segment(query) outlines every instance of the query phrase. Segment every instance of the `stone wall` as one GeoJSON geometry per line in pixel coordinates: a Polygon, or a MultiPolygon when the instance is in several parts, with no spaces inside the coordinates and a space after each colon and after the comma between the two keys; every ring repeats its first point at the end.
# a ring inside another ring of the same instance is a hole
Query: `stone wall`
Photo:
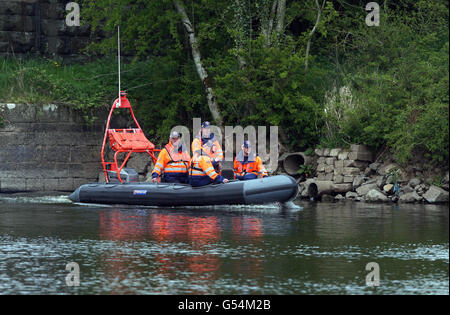
{"type": "Polygon", "coordinates": [[[72,1],[64,0],[2,0],[0,3],[0,55],[12,54],[19,55],[33,53],[47,55],[55,55],[63,57],[74,57],[90,40],[90,29],[86,26],[67,26],[65,22],[66,13],[65,8],[66,4],[72,1]]]}
{"type": "Polygon", "coordinates": [[[86,125],[81,115],[69,107],[53,105],[45,105],[41,106],[18,104],[0,104],[0,114],[3,118],[4,127],[0,127],[0,192],[37,191],[72,191],[80,185],[89,182],[96,182],[101,168],[100,157],[101,143],[103,139],[104,119],[99,119],[91,126],[86,125]]]}
{"type": "MultiPolygon", "coordinates": [[[[298,185],[301,197],[308,198],[312,197],[327,201],[346,199],[371,202],[402,202],[406,203],[419,202],[436,203],[449,201],[449,180],[448,169],[438,186],[431,183],[418,172],[408,172],[392,161],[380,162],[374,162],[374,156],[366,146],[353,144],[349,149],[331,148],[321,148],[315,150],[315,158],[313,164],[316,174],[315,178],[310,178],[298,185]],[[309,189],[312,184],[314,189],[309,189]]],[[[413,166],[411,170],[416,170],[418,166],[413,166]]]]}
{"type": "Polygon", "coordinates": [[[317,179],[320,180],[332,181],[336,184],[352,184],[359,175],[364,172],[373,158],[372,154],[365,146],[359,145],[351,145],[350,150],[343,150],[339,148],[329,149],[316,149],[315,152],[318,157],[316,170],[317,174],[317,179]]]}

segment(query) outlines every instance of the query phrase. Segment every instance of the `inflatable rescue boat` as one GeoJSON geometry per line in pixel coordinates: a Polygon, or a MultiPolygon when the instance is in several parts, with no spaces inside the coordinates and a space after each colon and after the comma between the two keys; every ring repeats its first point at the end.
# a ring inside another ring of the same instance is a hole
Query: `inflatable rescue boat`
{"type": "MultiPolygon", "coordinates": [[[[139,176],[134,169],[125,167],[131,153],[146,153],[156,163],[157,155],[161,150],[155,148],[155,145],[146,138],[134,115],[131,105],[126,96],[125,92],[121,91],[119,98],[115,100],[108,116],[101,153],[101,158],[105,182],[86,184],[76,189],[69,197],[73,202],[104,204],[120,204],[154,206],[190,206],[240,204],[260,204],[278,202],[284,203],[292,200],[297,196],[298,188],[295,178],[285,175],[280,175],[244,181],[231,180],[224,184],[213,184],[201,187],[193,187],[187,184],[139,182],[139,176]],[[110,129],[110,123],[111,117],[114,110],[128,108],[137,128],[121,129],[110,129]],[[114,153],[113,161],[106,161],[106,152],[108,141],[114,153]],[[125,154],[123,161],[119,163],[118,154],[125,154]]],[[[232,170],[227,170],[229,179],[232,178],[232,170]]]]}
{"type": "Polygon", "coordinates": [[[96,183],[83,185],[74,192],[69,197],[73,202],[107,204],[121,204],[151,206],[197,206],[235,204],[260,204],[278,202],[287,202],[293,200],[296,196],[298,192],[298,187],[296,181],[292,177],[284,175],[263,178],[245,181],[231,181],[225,184],[215,184],[199,187],[193,187],[187,184],[161,183],[96,183]]]}

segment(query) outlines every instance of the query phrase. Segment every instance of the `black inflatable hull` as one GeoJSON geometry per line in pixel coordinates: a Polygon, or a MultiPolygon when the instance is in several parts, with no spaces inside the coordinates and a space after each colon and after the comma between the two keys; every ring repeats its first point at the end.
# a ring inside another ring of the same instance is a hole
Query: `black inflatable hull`
{"type": "Polygon", "coordinates": [[[106,204],[120,204],[154,206],[192,206],[238,204],[260,204],[276,202],[287,202],[292,200],[297,196],[298,190],[298,186],[294,178],[284,175],[280,175],[259,179],[244,181],[233,181],[226,184],[211,185],[193,188],[189,185],[161,183],[157,184],[151,183],[107,184],[102,183],[86,184],[81,186],[68,197],[74,202],[106,204]]]}

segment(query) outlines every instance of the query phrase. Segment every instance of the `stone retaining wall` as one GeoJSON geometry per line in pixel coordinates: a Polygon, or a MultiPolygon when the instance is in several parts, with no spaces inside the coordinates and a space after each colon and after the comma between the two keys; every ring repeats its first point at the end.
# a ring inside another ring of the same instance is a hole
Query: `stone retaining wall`
{"type": "Polygon", "coordinates": [[[313,182],[315,187],[324,188],[323,194],[315,196],[327,201],[346,199],[373,202],[402,202],[406,203],[419,202],[437,203],[449,201],[449,181],[448,168],[438,187],[421,176],[422,172],[409,173],[393,162],[373,162],[374,156],[366,146],[353,144],[347,150],[336,148],[331,149],[327,148],[315,149],[315,162],[313,166],[316,171],[316,176],[299,184],[300,196],[306,198],[311,198],[310,194],[316,190],[310,191],[309,186],[313,182]]]}
{"type": "Polygon", "coordinates": [[[19,55],[33,53],[66,57],[75,56],[90,40],[91,35],[89,27],[85,26],[67,26],[65,22],[66,14],[65,7],[69,0],[2,0],[0,3],[0,55],[11,54],[19,55]]]}
{"type": "Polygon", "coordinates": [[[81,115],[69,107],[54,105],[46,105],[40,106],[21,104],[0,104],[0,114],[4,121],[4,126],[0,128],[0,192],[37,191],[72,191],[80,185],[85,183],[97,181],[99,171],[101,170],[100,153],[104,127],[104,119],[100,119],[91,126],[86,125],[81,115]]]}
{"type": "Polygon", "coordinates": [[[339,148],[331,149],[316,149],[315,152],[318,157],[316,170],[317,174],[317,180],[333,181],[335,184],[342,185],[352,186],[356,178],[362,173],[363,173],[373,159],[372,154],[365,146],[359,145],[351,145],[350,150],[344,150],[339,148]]]}

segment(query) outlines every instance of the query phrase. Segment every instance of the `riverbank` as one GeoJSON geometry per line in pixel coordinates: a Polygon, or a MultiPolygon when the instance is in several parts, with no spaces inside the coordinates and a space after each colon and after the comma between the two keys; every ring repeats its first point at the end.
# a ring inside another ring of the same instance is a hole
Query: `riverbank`
{"type": "Polygon", "coordinates": [[[316,176],[299,182],[300,199],[310,199],[326,201],[343,200],[350,200],[368,202],[431,203],[449,203],[449,175],[448,166],[438,167],[425,163],[425,158],[418,156],[405,166],[401,166],[393,161],[392,157],[388,154],[381,155],[374,159],[375,155],[363,145],[352,145],[347,149],[336,148],[330,149],[316,149],[310,165],[316,176]]]}
{"type": "MultiPolygon", "coordinates": [[[[0,153],[0,193],[61,191],[71,192],[81,185],[91,182],[104,181],[104,175],[101,171],[100,153],[106,110],[97,110],[90,115],[100,118],[94,123],[88,124],[82,112],[68,106],[52,104],[38,105],[8,103],[0,105],[0,112],[5,124],[0,130],[0,142],[2,146],[0,153]]],[[[354,144],[346,148],[317,148],[312,155],[297,155],[298,159],[290,159],[288,175],[299,177],[298,169],[304,166],[303,174],[316,175],[303,181],[299,180],[299,199],[309,199],[327,201],[348,200],[374,202],[429,203],[444,203],[449,201],[449,179],[448,166],[439,167],[430,163],[425,163],[426,157],[419,155],[406,166],[398,165],[389,154],[380,155],[373,152],[363,145],[354,144]]],[[[140,181],[149,181],[153,167],[152,162],[145,154],[134,154],[126,165],[138,171],[140,181]]]]}

